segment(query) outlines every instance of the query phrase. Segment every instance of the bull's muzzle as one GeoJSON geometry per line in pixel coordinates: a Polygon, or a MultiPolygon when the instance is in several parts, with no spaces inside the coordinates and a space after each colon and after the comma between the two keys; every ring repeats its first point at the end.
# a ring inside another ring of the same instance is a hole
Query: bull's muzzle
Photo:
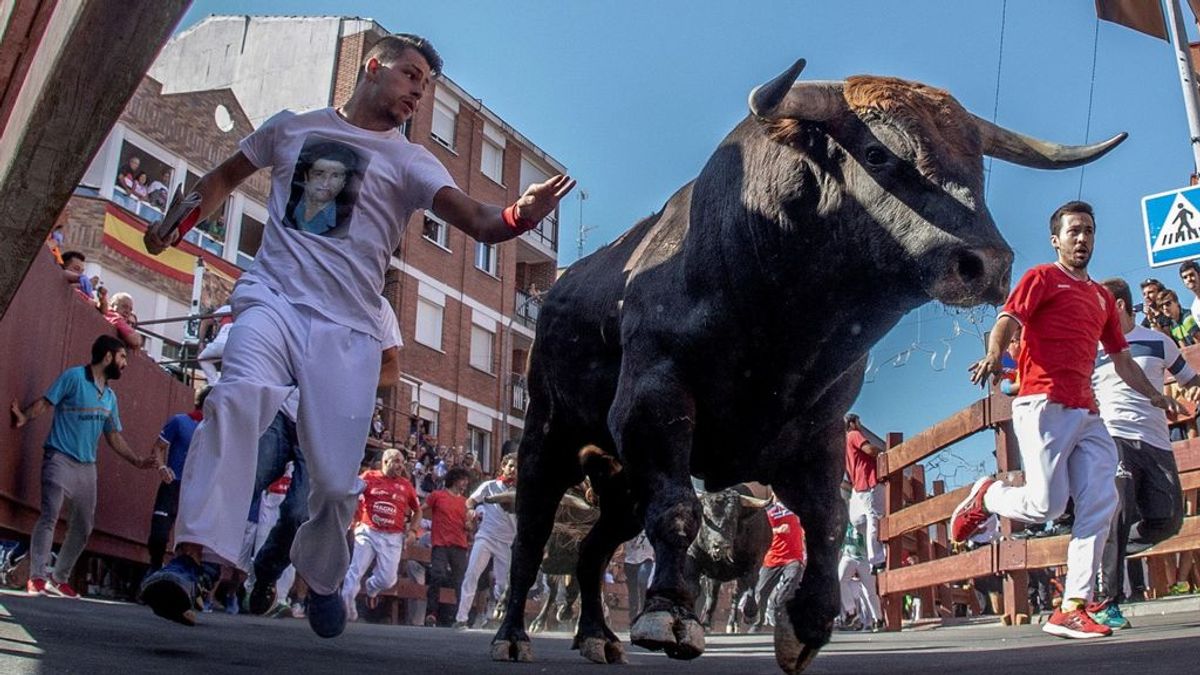
{"type": "Polygon", "coordinates": [[[1013,254],[1008,246],[1000,247],[976,247],[956,249],[941,263],[945,266],[937,276],[931,294],[937,300],[947,305],[960,306],[972,306],[983,304],[999,305],[1005,301],[1009,292],[1013,254]]]}

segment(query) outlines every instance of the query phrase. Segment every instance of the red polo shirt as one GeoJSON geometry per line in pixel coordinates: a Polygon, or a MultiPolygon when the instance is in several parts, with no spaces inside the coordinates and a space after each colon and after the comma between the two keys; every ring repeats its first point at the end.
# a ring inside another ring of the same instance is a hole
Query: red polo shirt
{"type": "Polygon", "coordinates": [[[1079,280],[1055,264],[1042,264],[1027,271],[1010,294],[1001,314],[1013,317],[1024,327],[1018,360],[1019,396],[1045,394],[1049,400],[1070,408],[1082,408],[1098,413],[1091,382],[1099,341],[1109,356],[1129,348],[1121,329],[1113,296],[1104,286],[1089,279],[1079,280]]]}
{"type": "Polygon", "coordinates": [[[845,449],[846,459],[846,472],[850,479],[854,491],[863,492],[872,489],[877,483],[877,475],[876,458],[861,449],[870,441],[860,431],[856,429],[847,432],[845,449]]]}
{"type": "Polygon", "coordinates": [[[429,495],[426,504],[432,511],[431,546],[452,546],[462,548],[468,548],[466,528],[466,496],[455,495],[445,490],[438,490],[429,495]]]}

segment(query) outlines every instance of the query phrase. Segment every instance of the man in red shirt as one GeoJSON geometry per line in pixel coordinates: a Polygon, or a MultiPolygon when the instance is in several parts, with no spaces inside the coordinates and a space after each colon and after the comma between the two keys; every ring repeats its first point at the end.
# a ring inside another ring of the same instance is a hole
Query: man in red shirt
{"type": "Polygon", "coordinates": [[[845,450],[846,472],[853,487],[849,502],[849,518],[866,543],[869,564],[876,569],[882,566],[885,561],[885,551],[879,540],[878,523],[884,509],[883,485],[878,484],[876,458],[881,450],[869,442],[862,432],[859,416],[851,413],[846,415],[846,443],[845,450]]]}
{"type": "Polygon", "coordinates": [[[980,530],[991,514],[1031,523],[1045,522],[1061,516],[1070,497],[1075,499],[1075,518],[1068,551],[1064,601],[1042,628],[1045,632],[1065,638],[1094,638],[1112,634],[1109,628],[1095,622],[1085,610],[1118,501],[1116,489],[1117,449],[1100,418],[1090,383],[1099,340],[1121,379],[1157,407],[1178,411],[1179,404],[1155,389],[1130,355],[1111,292],[1088,277],[1087,268],[1094,247],[1095,223],[1091,206],[1075,200],[1057,209],[1050,218],[1051,243],[1057,253],[1057,262],[1032,267],[1012,291],[991,334],[986,356],[970,368],[974,384],[1001,377],[1001,354],[1018,327],[1024,328],[1018,364],[1020,389],[1012,405],[1013,423],[1021,454],[1025,483],[1023,487],[1008,486],[988,476],[979,479],[951,517],[952,539],[961,543],[980,530]]]}
{"type": "Polygon", "coordinates": [[[356,600],[362,579],[374,560],[376,568],[366,583],[367,597],[372,598],[395,585],[405,537],[406,521],[409,536],[415,539],[419,521],[420,507],[414,487],[403,475],[403,454],[395,448],[389,448],[382,453],[381,470],[368,470],[359,476],[366,485],[360,495],[356,519],[352,529],[354,537],[354,548],[351,561],[342,588],[342,595],[350,621],[357,618],[356,600]]]}
{"type": "Polygon", "coordinates": [[[793,581],[803,575],[805,563],[805,548],[804,531],[798,517],[777,500],[773,491],[770,495],[771,503],[765,510],[772,533],[772,541],[764,557],[754,592],[754,596],[759,612],[751,630],[758,631],[764,622],[774,627],[774,620],[781,594],[792,585],[793,581]]]}
{"type": "Polygon", "coordinates": [[[431,521],[431,559],[428,583],[426,627],[439,624],[440,589],[448,586],[458,592],[461,587],[468,561],[468,544],[467,531],[474,518],[468,518],[467,500],[464,494],[469,478],[468,473],[459,467],[446,472],[445,489],[435,491],[426,499],[425,514],[431,521]]]}

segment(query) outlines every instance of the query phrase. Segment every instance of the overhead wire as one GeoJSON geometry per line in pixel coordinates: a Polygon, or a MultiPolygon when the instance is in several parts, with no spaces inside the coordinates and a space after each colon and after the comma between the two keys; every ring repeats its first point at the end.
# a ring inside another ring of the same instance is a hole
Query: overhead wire
{"type": "MultiPolygon", "coordinates": [[[[1090,127],[1092,116],[1096,76],[1096,72],[1098,49],[1098,43],[1100,20],[1097,15],[1095,26],[1093,40],[1093,50],[1087,112],[1084,137],[1084,144],[1086,145],[1090,136],[1090,127]]],[[[1077,199],[1082,199],[1082,189],[1086,167],[1086,163],[1080,167],[1078,190],[1077,191],[1077,199]]]]}

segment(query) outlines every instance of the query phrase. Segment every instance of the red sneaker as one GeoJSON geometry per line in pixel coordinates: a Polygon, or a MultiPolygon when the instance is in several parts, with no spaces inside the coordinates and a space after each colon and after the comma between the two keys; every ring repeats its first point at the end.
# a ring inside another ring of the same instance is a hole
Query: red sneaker
{"type": "Polygon", "coordinates": [[[1082,607],[1070,612],[1064,612],[1060,609],[1056,609],[1049,619],[1043,626],[1043,631],[1049,634],[1065,638],[1078,639],[1089,639],[1109,636],[1113,633],[1109,627],[1096,622],[1087,611],[1082,607]]]}
{"type": "Polygon", "coordinates": [[[33,595],[44,595],[48,593],[47,588],[47,581],[43,578],[30,578],[27,583],[26,589],[28,594],[33,595]]]}
{"type": "Polygon", "coordinates": [[[78,593],[69,583],[50,580],[46,585],[46,590],[49,594],[71,599],[77,599],[80,597],[78,593]]]}
{"type": "Polygon", "coordinates": [[[984,509],[984,496],[987,490],[996,480],[990,477],[982,477],[976,481],[967,497],[955,508],[950,522],[951,528],[951,539],[957,543],[963,543],[983,526],[990,514],[984,509]]]}

